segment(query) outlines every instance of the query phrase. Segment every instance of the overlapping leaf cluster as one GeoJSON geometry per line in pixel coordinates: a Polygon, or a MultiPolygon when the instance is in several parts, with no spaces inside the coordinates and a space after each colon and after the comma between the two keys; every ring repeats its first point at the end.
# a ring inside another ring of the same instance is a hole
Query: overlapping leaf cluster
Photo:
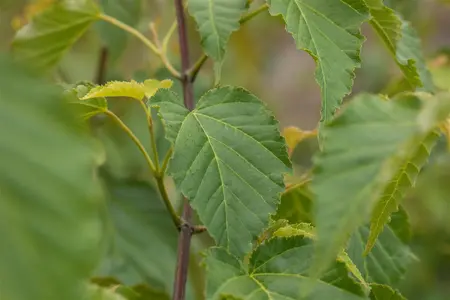
{"type": "MultiPolygon", "coordinates": [[[[101,154],[93,148],[85,127],[73,116],[58,92],[46,92],[47,87],[23,71],[17,71],[17,76],[28,89],[22,89],[8,80],[0,82],[1,121],[0,148],[3,169],[0,173],[1,240],[21,253],[0,250],[0,294],[8,299],[167,299],[171,293],[177,233],[153,186],[147,168],[134,177],[118,175],[149,162],[152,170],[151,158],[136,159],[137,155],[152,153],[157,162],[160,149],[171,148],[168,172],[180,193],[189,200],[216,246],[207,251],[205,259],[207,273],[206,298],[214,299],[404,299],[395,288],[414,256],[408,247],[408,220],[399,203],[414,183],[430,153],[450,112],[450,95],[410,93],[388,99],[382,96],[362,95],[355,98],[335,117],[344,97],[351,92],[355,70],[360,64],[360,51],[364,38],[359,31],[363,22],[369,22],[387,46],[412,90],[435,91],[424,62],[418,39],[410,24],[380,0],[268,0],[257,12],[268,9],[271,15],[282,17],[298,48],[307,51],[317,63],[316,78],[322,92],[321,149],[314,158],[313,176],[286,189],[284,176],[292,170],[285,140],[280,134],[278,122],[260,99],[242,87],[218,86],[204,94],[193,111],[187,111],[178,95],[171,91],[171,81],[111,82],[103,86],[80,83],[66,93],[72,108],[83,107],[81,114],[84,118],[107,116],[105,122],[95,134],[105,151],[101,154]],[[114,111],[112,97],[132,98],[129,115],[119,117],[114,111]],[[147,135],[148,125],[160,127],[158,135],[162,147],[156,147],[147,135]],[[30,138],[38,149],[32,150],[22,142],[30,138]],[[107,200],[102,206],[101,183],[107,200]],[[95,276],[94,285],[88,283],[90,276],[95,276]],[[39,182],[29,177],[39,173],[39,182]],[[26,290],[19,283],[26,279],[26,290]]],[[[101,10],[90,0],[63,0],[54,3],[18,32],[12,46],[15,59],[41,72],[52,71],[64,54],[93,23],[101,18],[101,10]]],[[[197,24],[205,54],[214,60],[217,80],[230,36],[252,13],[246,0],[190,0],[187,7],[197,24]]],[[[108,26],[99,26],[108,48],[114,47],[114,40],[107,37],[108,26]]],[[[15,66],[0,60],[1,70],[16,70],[15,66]]],[[[104,11],[115,11],[106,1],[102,1],[104,11]]],[[[292,148],[303,138],[296,136],[288,146],[292,148]]],[[[124,15],[130,25],[135,20],[124,15]]],[[[189,287],[188,298],[194,293],[189,287]]]]}

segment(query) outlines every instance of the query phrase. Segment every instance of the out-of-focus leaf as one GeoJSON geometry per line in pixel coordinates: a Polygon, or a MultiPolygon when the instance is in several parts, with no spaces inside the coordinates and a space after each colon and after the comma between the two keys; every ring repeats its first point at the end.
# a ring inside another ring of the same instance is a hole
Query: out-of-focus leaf
{"type": "Polygon", "coordinates": [[[70,105],[62,99],[60,90],[41,83],[28,75],[2,57],[0,61],[0,167],[0,238],[2,242],[0,249],[0,293],[2,299],[27,300],[80,300],[83,281],[88,278],[99,258],[103,233],[100,215],[102,192],[95,173],[95,169],[102,160],[100,149],[95,149],[85,127],[76,118],[70,110],[70,105]]]}
{"type": "Polygon", "coordinates": [[[317,262],[316,271],[327,264],[336,254],[356,228],[365,223],[368,216],[372,211],[371,235],[366,250],[370,249],[387,222],[391,213],[395,211],[406,189],[413,184],[416,176],[425,161],[434,142],[437,138],[436,129],[438,125],[450,112],[450,100],[446,94],[431,99],[423,100],[414,95],[407,94],[389,101],[377,96],[363,95],[352,101],[345,110],[322,131],[326,140],[323,146],[323,151],[316,156],[314,178],[311,189],[316,196],[316,213],[315,220],[318,232],[317,262]]]}
{"type": "Polygon", "coordinates": [[[393,10],[383,4],[383,0],[365,0],[370,10],[371,16],[370,23],[375,30],[386,45],[388,49],[394,57],[397,64],[402,71],[412,90],[419,87],[424,91],[431,92],[435,89],[429,72],[425,64],[425,60],[422,53],[421,48],[420,41],[415,31],[408,22],[404,20],[393,10]]]}
{"type": "Polygon", "coordinates": [[[97,273],[98,276],[107,276],[116,278],[122,283],[128,286],[132,286],[137,284],[146,283],[158,290],[171,294],[173,278],[176,260],[177,230],[156,191],[152,186],[146,183],[133,180],[117,180],[110,177],[103,171],[103,176],[109,196],[110,234],[110,241],[108,251],[97,273]]]}
{"type": "Polygon", "coordinates": [[[349,276],[346,268],[343,263],[336,262],[320,280],[314,280],[306,276],[311,265],[314,248],[310,240],[299,236],[288,238],[274,238],[262,244],[252,254],[248,267],[244,267],[238,260],[222,248],[213,248],[209,250],[206,259],[207,281],[207,288],[206,292],[207,298],[212,300],[221,299],[225,296],[230,295],[237,298],[248,299],[305,299],[303,293],[308,290],[307,299],[313,300],[334,299],[367,299],[359,285],[349,276]]]}
{"type": "Polygon", "coordinates": [[[32,21],[17,32],[12,44],[12,50],[16,59],[24,64],[37,70],[43,72],[47,71],[52,68],[57,64],[64,54],[81,36],[89,27],[92,23],[98,19],[99,11],[93,0],[82,0],[78,1],[66,0],[61,0],[50,6],[45,10],[35,16],[32,21]]]}
{"type": "Polygon", "coordinates": [[[389,224],[390,228],[394,231],[395,235],[404,243],[406,244],[410,242],[412,234],[411,229],[411,227],[408,214],[404,208],[400,205],[397,212],[394,213],[390,216],[390,220],[389,224]]]}
{"type": "MultiPolygon", "coordinates": [[[[41,12],[51,5],[56,1],[54,0],[38,0],[40,1],[36,1],[29,3],[24,7],[23,12],[21,15],[15,16],[11,22],[12,27],[17,31],[18,30],[25,25],[30,22],[30,21],[33,17],[35,15],[41,12]]],[[[3,3],[0,3],[0,8],[2,7],[1,4],[3,3]]]]}
{"type": "Polygon", "coordinates": [[[84,120],[86,120],[94,116],[105,112],[108,108],[107,100],[104,97],[92,98],[84,100],[79,100],[82,98],[95,86],[91,83],[87,82],[81,82],[83,83],[78,83],[73,86],[65,90],[64,95],[69,102],[74,104],[78,106],[78,114],[81,115],[84,120]]]}
{"type": "Polygon", "coordinates": [[[101,287],[106,288],[113,291],[117,294],[121,295],[128,300],[170,300],[169,296],[164,292],[156,290],[144,284],[140,284],[132,286],[126,286],[116,279],[112,277],[98,277],[91,279],[91,283],[92,282],[101,287]]]}
{"type": "MultiPolygon", "coordinates": [[[[104,13],[134,28],[139,22],[142,9],[142,0],[100,0],[100,5],[104,13]]],[[[106,46],[108,50],[109,58],[113,61],[119,58],[126,48],[129,34],[122,29],[107,22],[99,22],[98,27],[99,35],[106,46]]]]}
{"type": "MultiPolygon", "coordinates": [[[[370,283],[379,283],[393,286],[397,285],[404,275],[408,266],[416,259],[408,246],[403,243],[395,233],[400,224],[398,222],[387,225],[376,241],[370,253],[364,255],[364,249],[369,237],[369,225],[359,227],[355,233],[351,237],[347,247],[347,252],[352,260],[361,272],[365,280],[370,283]]],[[[402,225],[399,227],[404,227],[407,225],[402,225]]],[[[398,212],[393,214],[394,217],[398,212]]]]}
{"type": "Polygon", "coordinates": [[[87,294],[81,299],[86,300],[132,300],[125,297],[124,297],[118,293],[115,292],[115,289],[110,289],[101,287],[94,285],[89,285],[87,290],[87,294]]]}
{"type": "Polygon", "coordinates": [[[81,100],[85,100],[93,98],[106,97],[126,97],[133,98],[139,100],[143,100],[144,96],[150,98],[155,94],[157,90],[162,88],[169,89],[172,85],[172,80],[164,80],[160,81],[152,79],[150,79],[143,82],[144,83],[139,83],[133,80],[128,82],[115,81],[109,82],[105,85],[96,87],[90,90],[81,100]]]}
{"type": "Polygon", "coordinates": [[[303,222],[312,223],[312,207],[313,205],[312,200],[313,196],[311,192],[306,184],[297,184],[288,188],[281,196],[281,201],[277,209],[277,214],[273,217],[275,220],[282,219],[286,219],[292,224],[303,222]]]}
{"type": "Polygon", "coordinates": [[[321,88],[322,100],[322,123],[330,121],[336,110],[341,104],[344,96],[348,94],[352,89],[355,68],[360,67],[360,50],[364,39],[360,32],[361,25],[369,16],[366,5],[363,0],[330,1],[326,0],[268,0],[270,8],[269,10],[272,15],[282,15],[286,24],[286,28],[293,36],[298,48],[306,51],[313,57],[317,64],[316,79],[321,88]]]}
{"type": "Polygon", "coordinates": [[[288,127],[284,128],[283,133],[284,138],[285,136],[286,143],[288,147],[288,153],[291,155],[293,151],[299,143],[303,140],[307,138],[316,136],[317,135],[317,131],[316,130],[312,131],[305,131],[293,126],[288,127]]]}
{"type": "Polygon", "coordinates": [[[376,284],[372,284],[370,285],[371,289],[370,298],[372,300],[406,300],[406,298],[402,296],[399,292],[393,289],[390,286],[386,285],[376,284]]]}
{"type": "MultiPolygon", "coordinates": [[[[307,223],[296,223],[298,224],[288,225],[280,228],[275,231],[273,235],[277,237],[287,237],[300,236],[305,237],[311,239],[316,239],[315,229],[311,224],[307,223]]],[[[347,253],[343,249],[338,255],[336,260],[345,264],[346,267],[351,274],[357,278],[360,283],[365,289],[367,292],[369,289],[369,287],[358,268],[353,262],[347,253]]]]}
{"type": "Polygon", "coordinates": [[[231,33],[239,29],[240,24],[239,21],[246,8],[247,0],[189,0],[188,5],[189,13],[193,16],[197,24],[201,39],[202,46],[206,54],[215,61],[215,65],[216,81],[220,76],[222,63],[224,58],[226,45],[230,37],[231,33]]]}
{"type": "Polygon", "coordinates": [[[180,99],[166,91],[157,94],[151,100],[151,104],[158,107],[168,129],[168,136],[174,143],[174,153],[168,169],[179,189],[189,200],[216,243],[237,256],[242,257],[252,249],[252,243],[267,226],[270,214],[275,212],[279,199],[279,195],[284,189],[283,175],[289,171],[290,166],[285,143],[279,132],[278,123],[260,100],[244,89],[228,86],[210,90],[199,101],[196,109],[191,112],[187,111],[180,99]]]}

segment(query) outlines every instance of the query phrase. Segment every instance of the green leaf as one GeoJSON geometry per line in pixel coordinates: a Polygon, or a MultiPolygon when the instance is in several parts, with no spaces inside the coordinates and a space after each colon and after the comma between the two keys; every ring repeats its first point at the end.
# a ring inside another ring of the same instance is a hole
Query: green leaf
{"type": "Polygon", "coordinates": [[[364,251],[369,235],[369,225],[358,227],[358,230],[354,233],[350,239],[346,250],[350,258],[361,272],[365,280],[370,283],[379,283],[394,286],[402,279],[408,266],[416,259],[408,246],[405,245],[395,234],[392,226],[385,226],[384,230],[376,241],[371,252],[364,256],[364,251]]]}
{"type": "Polygon", "coordinates": [[[70,106],[61,96],[61,91],[38,81],[19,69],[4,58],[0,57],[0,148],[0,238],[3,245],[0,249],[0,293],[2,299],[26,300],[79,300],[83,289],[82,281],[88,278],[100,255],[103,231],[99,216],[102,199],[101,187],[95,176],[95,169],[102,159],[101,152],[94,145],[86,129],[70,111],[70,106]]]}
{"type": "Polygon", "coordinates": [[[429,92],[434,91],[434,87],[430,73],[426,67],[425,61],[421,49],[420,41],[415,31],[408,22],[404,20],[393,10],[383,4],[383,0],[365,0],[369,8],[371,16],[370,23],[378,34],[394,57],[397,64],[402,71],[406,79],[413,90],[418,87],[424,87],[420,89],[429,92]]]}
{"type": "MultiPolygon", "coordinates": [[[[307,223],[299,223],[296,224],[285,226],[275,231],[274,236],[281,237],[287,237],[300,236],[305,237],[311,239],[316,239],[315,229],[311,224],[307,223]]],[[[367,291],[370,289],[366,281],[356,265],[354,263],[346,252],[343,250],[337,255],[337,261],[344,263],[347,269],[360,283],[365,289],[367,291]]]]}
{"type": "Polygon", "coordinates": [[[114,289],[110,289],[104,288],[94,285],[89,285],[88,288],[87,295],[82,299],[85,300],[126,300],[128,299],[124,297],[118,293],[115,292],[114,289]]]}
{"type": "Polygon", "coordinates": [[[372,213],[370,235],[366,248],[366,253],[370,251],[379,235],[383,229],[385,224],[389,221],[390,215],[398,210],[400,202],[404,197],[406,192],[410,187],[414,186],[418,175],[422,167],[426,163],[431,152],[439,137],[439,130],[434,130],[422,139],[414,141],[414,145],[411,145],[412,149],[407,149],[410,151],[410,155],[406,157],[403,163],[397,166],[398,170],[396,174],[392,176],[392,181],[386,186],[381,197],[377,202],[372,213]]]}
{"type": "Polygon", "coordinates": [[[252,243],[268,224],[270,214],[274,213],[279,202],[279,195],[284,189],[283,174],[289,171],[290,165],[284,141],[279,132],[278,123],[260,100],[244,89],[233,87],[222,87],[208,91],[199,101],[197,109],[188,113],[181,102],[172,94],[168,97],[162,97],[168,93],[157,95],[152,99],[152,105],[159,106],[160,112],[166,123],[171,125],[168,130],[168,138],[173,139],[177,131],[174,147],[174,153],[168,169],[178,188],[190,201],[205,226],[218,245],[222,246],[236,256],[241,257],[252,249],[252,243]],[[179,123],[183,115],[186,115],[181,124],[179,123]]]}
{"type": "MultiPolygon", "coordinates": [[[[105,14],[114,18],[132,27],[138,25],[140,19],[142,8],[142,0],[101,0],[100,5],[104,13],[105,14]]],[[[106,22],[99,22],[97,28],[101,39],[108,49],[110,59],[114,61],[119,58],[126,48],[129,35],[126,31],[116,26],[106,22]]]]}
{"type": "Polygon", "coordinates": [[[297,184],[290,187],[282,194],[281,199],[280,205],[278,207],[276,215],[273,217],[275,220],[282,219],[286,219],[292,224],[304,222],[308,223],[312,223],[312,200],[313,196],[307,184],[297,184]]]}
{"type": "Polygon", "coordinates": [[[109,82],[102,86],[98,86],[90,90],[81,100],[84,100],[101,97],[126,97],[133,98],[139,100],[143,100],[144,96],[149,98],[153,96],[157,91],[157,90],[162,88],[169,89],[172,85],[172,80],[164,80],[160,81],[152,79],[147,80],[143,83],[139,83],[133,80],[128,82],[120,81],[115,81],[109,82]]]}
{"type": "Polygon", "coordinates": [[[94,116],[104,112],[108,109],[108,104],[105,98],[101,97],[97,98],[93,98],[85,100],[79,100],[82,98],[87,94],[88,94],[91,89],[95,87],[95,85],[89,82],[80,82],[65,90],[64,92],[64,96],[69,102],[74,104],[78,106],[79,110],[78,114],[82,116],[82,119],[86,120],[94,116]]]}
{"type": "Polygon", "coordinates": [[[40,14],[36,15],[33,20],[18,31],[12,43],[12,50],[17,60],[30,67],[34,68],[39,71],[44,72],[49,70],[56,66],[66,51],[77,41],[93,22],[97,20],[99,15],[99,10],[93,1],[88,0],[73,1],[69,0],[58,1],[40,14]]]}
{"type": "Polygon", "coordinates": [[[394,231],[395,235],[404,243],[406,244],[410,242],[412,236],[411,227],[408,214],[407,213],[404,208],[400,205],[398,208],[398,211],[394,213],[390,216],[390,220],[389,224],[390,228],[394,231]]]}
{"type": "Polygon", "coordinates": [[[233,32],[238,30],[240,26],[239,20],[246,9],[247,0],[189,0],[188,5],[189,13],[193,16],[197,24],[199,33],[200,33],[202,46],[206,54],[216,62],[215,67],[216,78],[220,77],[221,67],[225,54],[226,45],[232,33],[233,32]]]}
{"type": "Polygon", "coordinates": [[[402,296],[399,292],[386,285],[375,284],[371,284],[371,289],[370,299],[373,300],[406,300],[406,298],[402,296]]]}
{"type": "Polygon", "coordinates": [[[287,31],[291,33],[295,40],[297,47],[308,52],[317,63],[316,79],[321,88],[322,100],[322,114],[321,121],[326,123],[330,121],[337,108],[341,105],[344,96],[350,92],[353,84],[354,70],[360,66],[360,50],[364,39],[360,32],[361,24],[369,17],[366,5],[363,0],[346,0],[338,1],[318,0],[268,0],[271,15],[281,15],[285,21],[287,31]]]}
{"type": "Polygon", "coordinates": [[[97,272],[97,276],[108,276],[116,278],[124,284],[129,286],[144,283],[148,284],[158,290],[171,294],[176,260],[177,231],[168,213],[156,191],[152,186],[145,182],[133,180],[120,180],[110,177],[106,172],[102,173],[109,197],[108,206],[108,211],[110,227],[109,246],[105,257],[97,272]]]}
{"type": "Polygon", "coordinates": [[[219,299],[226,295],[231,295],[236,298],[249,299],[306,299],[311,300],[336,299],[366,299],[359,285],[350,278],[345,267],[342,263],[336,262],[320,280],[313,280],[306,276],[312,261],[313,245],[309,240],[301,237],[293,237],[289,238],[274,238],[261,245],[251,256],[248,268],[244,267],[239,260],[231,255],[224,248],[213,248],[209,250],[206,258],[207,282],[207,288],[206,292],[207,298],[212,300],[219,299]],[[306,290],[311,291],[306,295],[304,294],[306,290]]]}
{"type": "MultiPolygon", "coordinates": [[[[426,160],[425,148],[431,147],[431,140],[438,125],[450,112],[450,101],[446,95],[426,100],[422,100],[413,95],[404,95],[390,101],[377,96],[361,95],[352,101],[344,111],[323,130],[325,141],[322,152],[315,157],[315,171],[312,189],[317,198],[315,220],[318,232],[317,259],[316,272],[332,260],[354,230],[364,223],[375,205],[380,206],[377,202],[382,201],[384,210],[375,210],[371,220],[380,218],[373,229],[376,233],[380,232],[399,201],[410,182],[404,183],[405,178],[414,178],[422,165],[415,165],[418,161],[416,157],[421,156],[420,163],[426,160]]],[[[373,237],[367,244],[373,246],[373,237]]]]}

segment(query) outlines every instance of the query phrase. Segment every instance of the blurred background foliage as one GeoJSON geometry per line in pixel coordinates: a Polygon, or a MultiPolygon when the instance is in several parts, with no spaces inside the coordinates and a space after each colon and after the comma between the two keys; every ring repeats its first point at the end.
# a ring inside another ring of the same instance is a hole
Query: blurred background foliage
{"type": "MultiPolygon", "coordinates": [[[[144,276],[139,267],[152,269],[156,274],[151,274],[153,286],[162,290],[170,290],[175,261],[174,249],[176,241],[176,232],[165,232],[159,239],[168,243],[155,248],[155,242],[149,243],[148,236],[158,235],[158,229],[171,226],[157,219],[165,217],[163,213],[152,219],[156,224],[148,224],[142,214],[149,210],[155,213],[161,208],[147,207],[143,199],[156,198],[153,188],[147,182],[150,176],[138,150],[119,129],[104,119],[98,118],[93,121],[93,129],[106,146],[105,186],[110,186],[111,214],[125,226],[116,229],[121,236],[108,250],[110,254],[99,268],[98,275],[113,274],[126,284],[136,284],[134,277],[144,276]],[[165,264],[146,267],[149,252],[160,258],[165,264]],[[131,226],[155,229],[146,233],[133,236],[131,226]],[[136,202],[136,206],[127,208],[120,200],[125,194],[129,201],[136,202]],[[133,262],[126,261],[138,250],[147,249],[144,256],[137,256],[133,262]],[[136,266],[128,269],[121,268],[121,263],[136,266]],[[132,243],[136,248],[130,247],[125,238],[133,239],[132,243]]],[[[320,91],[314,79],[315,64],[309,54],[296,50],[292,37],[285,32],[281,20],[263,13],[232,35],[222,74],[222,83],[243,86],[257,95],[268,104],[280,121],[282,127],[295,126],[305,130],[314,130],[319,119],[320,91]]],[[[404,203],[411,220],[413,236],[412,247],[419,260],[410,267],[400,290],[410,300],[439,300],[450,299],[450,191],[450,164],[449,145],[443,140],[436,148],[415,189],[404,203]]],[[[82,80],[96,81],[102,53],[107,55],[105,81],[156,78],[160,79],[171,78],[164,69],[159,58],[145,48],[139,41],[109,24],[99,22],[88,31],[63,58],[55,73],[58,81],[73,83],[82,80]]],[[[450,0],[384,0],[387,4],[399,11],[418,31],[422,39],[423,49],[436,84],[442,89],[450,89],[450,0]]],[[[363,92],[393,94],[402,90],[401,74],[382,43],[366,23],[362,31],[367,38],[362,50],[362,67],[357,71],[353,94],[363,92]]],[[[104,12],[150,36],[149,23],[154,22],[161,37],[175,21],[172,0],[97,0],[104,12]]],[[[0,52],[8,51],[15,31],[28,21],[30,17],[56,0],[0,0],[0,52]]],[[[149,146],[144,116],[135,103],[112,100],[111,107],[145,144],[149,146]]],[[[292,157],[298,176],[311,168],[311,157],[318,148],[315,137],[308,137],[293,150],[292,157]]],[[[197,98],[214,84],[212,63],[208,62],[197,78],[195,93],[197,98]]],[[[189,25],[189,32],[192,62],[201,56],[200,41],[191,18],[189,25]]],[[[203,281],[195,263],[190,265],[193,273],[189,294],[199,293],[203,288],[203,281]]],[[[179,70],[179,51],[175,35],[169,45],[169,58],[179,70]]],[[[212,242],[206,235],[194,236],[194,248],[201,249],[212,242]]],[[[168,146],[161,137],[161,153],[165,152],[168,146]]],[[[177,192],[171,190],[172,199],[179,199],[177,192]]],[[[191,260],[199,260],[200,256],[193,254],[191,260]]],[[[176,81],[175,89],[181,89],[176,81]]],[[[255,7],[261,2],[254,0],[255,7]]]]}

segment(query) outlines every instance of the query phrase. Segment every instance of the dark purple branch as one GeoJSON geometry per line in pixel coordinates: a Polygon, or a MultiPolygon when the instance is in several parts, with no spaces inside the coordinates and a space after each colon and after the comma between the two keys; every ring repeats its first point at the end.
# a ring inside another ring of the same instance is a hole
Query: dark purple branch
{"type": "MultiPolygon", "coordinates": [[[[184,197],[184,202],[182,218],[182,222],[179,235],[177,255],[177,265],[174,284],[173,300],[185,300],[185,294],[188,270],[190,252],[191,238],[196,228],[191,224],[192,210],[187,199],[184,197]]],[[[188,43],[185,15],[182,0],[175,0],[175,5],[177,18],[179,41],[181,56],[181,64],[182,68],[181,73],[181,81],[183,89],[184,104],[188,110],[193,110],[195,106],[193,91],[193,85],[188,74],[190,66],[188,43]]]]}

